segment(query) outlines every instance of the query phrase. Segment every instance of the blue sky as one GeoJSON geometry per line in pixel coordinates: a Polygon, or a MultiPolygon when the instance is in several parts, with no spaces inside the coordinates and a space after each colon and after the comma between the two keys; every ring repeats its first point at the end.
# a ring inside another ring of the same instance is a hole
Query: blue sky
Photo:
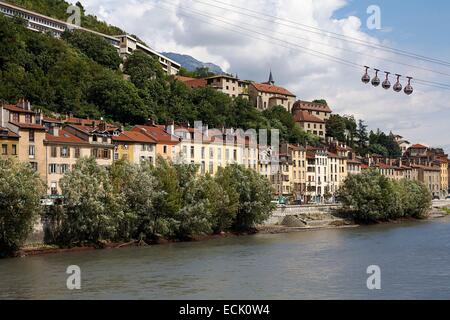
{"type": "Polygon", "coordinates": [[[450,47],[449,43],[450,33],[450,23],[449,19],[450,9],[450,1],[446,0],[435,0],[431,1],[415,0],[408,1],[402,0],[350,0],[348,5],[334,13],[335,17],[340,19],[350,15],[354,15],[365,21],[368,15],[366,11],[369,5],[378,5],[382,12],[382,28],[393,28],[390,32],[381,33],[377,30],[373,31],[367,29],[366,25],[363,22],[362,30],[368,34],[390,40],[396,47],[405,50],[440,59],[450,60],[450,47]]]}

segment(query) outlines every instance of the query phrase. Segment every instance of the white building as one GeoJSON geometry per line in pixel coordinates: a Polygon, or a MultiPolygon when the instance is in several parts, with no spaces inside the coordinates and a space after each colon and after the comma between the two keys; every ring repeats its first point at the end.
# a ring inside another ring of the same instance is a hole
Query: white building
{"type": "Polygon", "coordinates": [[[0,1],[0,13],[1,13],[9,17],[18,17],[22,18],[28,22],[28,29],[38,32],[49,32],[54,36],[59,38],[66,30],[80,30],[92,33],[102,37],[117,49],[118,53],[123,57],[131,54],[134,50],[139,49],[152,56],[157,57],[164,71],[170,75],[175,75],[179,72],[181,65],[139,42],[139,41],[127,35],[110,36],[97,32],[69,23],[58,20],[2,1],[0,1]]]}

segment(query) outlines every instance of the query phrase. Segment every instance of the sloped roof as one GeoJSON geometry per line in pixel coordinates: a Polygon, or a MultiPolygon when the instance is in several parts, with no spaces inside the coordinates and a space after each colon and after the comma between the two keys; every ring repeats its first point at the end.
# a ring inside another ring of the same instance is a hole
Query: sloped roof
{"type": "Polygon", "coordinates": [[[156,141],[156,143],[177,144],[179,144],[180,140],[179,138],[175,136],[170,134],[166,131],[160,127],[156,126],[147,126],[137,125],[131,129],[131,131],[138,132],[140,132],[150,137],[156,141]]]}
{"type": "Polygon", "coordinates": [[[268,84],[256,83],[252,83],[252,84],[258,91],[263,92],[275,94],[279,94],[289,96],[295,97],[296,95],[292,93],[286,89],[282,87],[277,86],[268,84]]]}
{"type": "Polygon", "coordinates": [[[123,131],[119,136],[115,137],[113,137],[113,141],[122,142],[142,143],[146,143],[155,144],[156,140],[149,136],[142,133],[143,132],[135,131],[123,131]]]}
{"type": "Polygon", "coordinates": [[[88,141],[83,140],[68,132],[62,129],[60,129],[58,135],[58,136],[48,133],[46,133],[46,136],[45,141],[48,142],[59,143],[63,143],[82,144],[89,145],[88,141]]]}
{"type": "Polygon", "coordinates": [[[325,123],[325,121],[313,115],[306,111],[299,111],[301,112],[296,112],[296,114],[294,116],[294,120],[301,123],[304,122],[321,123],[321,124],[325,123]]]}
{"type": "Polygon", "coordinates": [[[319,103],[310,102],[299,100],[294,103],[293,108],[294,112],[296,110],[300,110],[317,111],[331,113],[332,111],[328,105],[319,103]]]}
{"type": "Polygon", "coordinates": [[[1,137],[14,138],[19,138],[20,136],[12,131],[6,128],[0,127],[0,135],[1,137]]]}

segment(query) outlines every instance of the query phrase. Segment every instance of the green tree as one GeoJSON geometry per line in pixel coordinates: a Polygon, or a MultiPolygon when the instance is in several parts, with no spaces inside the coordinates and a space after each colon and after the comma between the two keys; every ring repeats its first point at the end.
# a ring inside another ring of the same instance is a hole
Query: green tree
{"type": "Polygon", "coordinates": [[[60,225],[59,238],[59,243],[70,245],[82,243],[92,243],[94,244],[114,239],[118,226],[119,221],[123,218],[124,203],[122,195],[115,192],[108,171],[104,167],[97,165],[95,159],[91,158],[83,158],[78,160],[74,168],[62,178],[60,182],[64,199],[64,210],[60,225]]]}
{"type": "Polygon", "coordinates": [[[122,62],[122,60],[118,54],[116,49],[102,37],[98,35],[92,33],[79,30],[73,31],[67,31],[63,33],[62,38],[71,45],[79,50],[88,57],[101,65],[114,70],[117,70],[122,62]]]}
{"type": "Polygon", "coordinates": [[[132,83],[137,87],[141,89],[147,88],[150,82],[156,79],[164,79],[164,72],[157,58],[150,56],[142,51],[137,49],[133,54],[128,57],[124,65],[124,72],[129,75],[132,83]]]}
{"type": "Polygon", "coordinates": [[[152,224],[152,236],[155,240],[161,237],[174,237],[178,222],[177,220],[178,214],[183,205],[182,200],[182,195],[179,186],[177,171],[169,162],[161,157],[158,157],[156,166],[153,170],[153,174],[156,180],[156,188],[159,192],[155,199],[154,213],[152,224]]]}
{"type": "Polygon", "coordinates": [[[28,164],[20,163],[13,159],[0,159],[0,257],[7,256],[20,248],[32,230],[42,210],[40,203],[40,199],[45,193],[45,187],[39,176],[28,164]]]}
{"type": "Polygon", "coordinates": [[[376,170],[368,170],[359,175],[353,175],[348,177],[339,192],[339,196],[342,200],[345,209],[352,213],[353,216],[356,220],[366,222],[389,219],[391,210],[397,207],[396,195],[394,183],[387,178],[383,176],[376,170]]]}
{"type": "Polygon", "coordinates": [[[258,224],[266,221],[274,209],[274,205],[271,203],[273,191],[269,181],[254,171],[238,165],[232,165],[218,171],[216,180],[224,188],[225,192],[232,201],[238,200],[238,211],[232,227],[236,230],[247,230],[253,228],[258,224]]]}

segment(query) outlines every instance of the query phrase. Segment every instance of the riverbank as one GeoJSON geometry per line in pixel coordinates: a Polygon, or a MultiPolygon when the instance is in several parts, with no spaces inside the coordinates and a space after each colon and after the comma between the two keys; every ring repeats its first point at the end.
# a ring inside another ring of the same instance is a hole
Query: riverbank
{"type": "MultiPolygon", "coordinates": [[[[154,243],[148,244],[142,242],[134,241],[126,243],[103,243],[99,245],[87,245],[69,248],[62,248],[58,246],[40,244],[38,243],[28,245],[17,252],[13,257],[27,257],[44,255],[62,253],[71,253],[98,250],[107,250],[131,247],[163,245],[172,243],[205,241],[223,238],[249,236],[259,234],[278,234],[298,232],[303,232],[336,229],[342,229],[357,228],[362,226],[354,221],[340,218],[333,219],[315,220],[313,225],[296,226],[276,225],[264,225],[247,232],[236,233],[231,232],[212,235],[200,235],[185,241],[174,241],[165,239],[161,239],[154,243]]],[[[412,218],[404,218],[391,221],[379,221],[373,224],[398,224],[419,221],[424,221],[412,218]]],[[[443,218],[449,216],[442,209],[433,209],[426,220],[443,218]]]]}

